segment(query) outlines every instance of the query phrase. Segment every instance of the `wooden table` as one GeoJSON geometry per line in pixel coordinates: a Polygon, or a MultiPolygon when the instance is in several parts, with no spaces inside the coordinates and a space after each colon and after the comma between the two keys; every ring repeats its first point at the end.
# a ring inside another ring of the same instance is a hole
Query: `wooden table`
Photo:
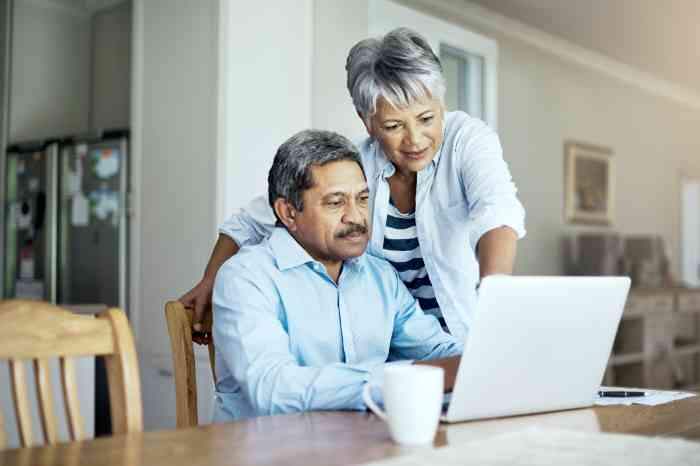
{"type": "MultiPolygon", "coordinates": [[[[62,444],[55,446],[8,450],[0,453],[0,466],[84,465],[99,466],[120,466],[145,465],[149,466],[275,464],[331,465],[354,464],[409,453],[416,450],[394,445],[391,441],[386,425],[371,414],[355,412],[316,412],[310,413],[259,418],[227,424],[203,426],[189,429],[152,432],[62,444]]],[[[656,407],[624,406],[600,407],[440,426],[435,442],[436,446],[461,443],[534,426],[545,428],[563,428],[589,432],[612,432],[681,437],[700,441],[700,396],[656,407]]]]}

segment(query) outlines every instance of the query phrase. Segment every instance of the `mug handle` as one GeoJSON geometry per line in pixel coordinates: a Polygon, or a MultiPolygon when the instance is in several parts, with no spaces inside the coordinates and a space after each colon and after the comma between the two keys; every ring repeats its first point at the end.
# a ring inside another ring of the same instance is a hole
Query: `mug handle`
{"type": "Polygon", "coordinates": [[[383,421],[387,421],[386,413],[378,407],[372,399],[371,392],[373,385],[369,383],[366,383],[363,388],[362,395],[363,401],[372,412],[383,421]]]}

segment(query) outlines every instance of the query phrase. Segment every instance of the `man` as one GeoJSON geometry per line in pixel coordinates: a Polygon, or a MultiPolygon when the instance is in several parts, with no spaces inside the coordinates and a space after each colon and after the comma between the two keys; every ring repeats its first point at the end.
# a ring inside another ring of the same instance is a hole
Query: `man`
{"type": "Polygon", "coordinates": [[[214,420],[221,421],[264,415],[313,410],[364,409],[361,392],[365,382],[380,383],[386,361],[448,358],[430,362],[449,368],[446,386],[450,388],[462,344],[443,331],[435,317],[425,315],[388,262],[364,253],[369,239],[368,210],[368,188],[357,151],[350,141],[336,133],[309,130],[296,134],[279,148],[268,176],[268,198],[277,218],[277,226],[271,236],[260,244],[243,248],[223,265],[216,276],[213,298],[218,377],[214,420]]]}

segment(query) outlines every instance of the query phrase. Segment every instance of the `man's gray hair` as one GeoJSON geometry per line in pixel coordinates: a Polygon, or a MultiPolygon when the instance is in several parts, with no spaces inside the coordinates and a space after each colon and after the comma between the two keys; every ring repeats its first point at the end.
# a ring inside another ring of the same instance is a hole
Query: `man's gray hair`
{"type": "Polygon", "coordinates": [[[375,113],[378,98],[383,97],[396,108],[406,107],[415,101],[427,97],[437,98],[443,104],[446,87],[441,64],[425,38],[419,34],[407,28],[397,28],[380,38],[371,38],[360,41],[349,52],[346,63],[347,79],[347,87],[357,111],[365,121],[375,113]]]}
{"type": "Polygon", "coordinates": [[[313,186],[314,182],[311,169],[315,166],[321,166],[336,161],[346,160],[356,162],[364,174],[359,153],[353,143],[345,137],[334,132],[321,130],[305,130],[296,134],[283,143],[277,151],[271,168],[268,175],[268,199],[270,206],[274,208],[275,199],[283,198],[292,204],[297,211],[303,211],[302,193],[313,186]]]}

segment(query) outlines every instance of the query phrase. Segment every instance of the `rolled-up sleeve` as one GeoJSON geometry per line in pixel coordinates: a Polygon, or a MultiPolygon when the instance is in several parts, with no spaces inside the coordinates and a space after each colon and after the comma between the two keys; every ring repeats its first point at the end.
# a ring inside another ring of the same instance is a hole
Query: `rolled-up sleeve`
{"type": "Polygon", "coordinates": [[[236,212],[219,226],[219,233],[224,234],[230,237],[241,247],[258,243],[271,234],[276,222],[276,218],[266,196],[261,195],[255,198],[245,207],[236,212]]]}
{"type": "Polygon", "coordinates": [[[290,338],[284,327],[284,317],[275,297],[274,286],[268,279],[229,261],[220,270],[216,279],[213,299],[214,309],[214,320],[213,331],[219,357],[233,377],[257,415],[269,415],[314,410],[363,410],[362,389],[366,382],[381,383],[385,361],[371,361],[355,365],[336,363],[318,367],[301,366],[290,351],[290,338]]]}
{"type": "Polygon", "coordinates": [[[461,176],[465,193],[468,200],[469,216],[471,227],[469,236],[470,246],[475,249],[480,238],[489,231],[502,226],[507,226],[513,229],[519,238],[525,237],[525,211],[516,194],[517,190],[508,167],[502,156],[502,149],[497,134],[484,124],[466,138],[458,138],[455,149],[461,159],[461,176]]]}

